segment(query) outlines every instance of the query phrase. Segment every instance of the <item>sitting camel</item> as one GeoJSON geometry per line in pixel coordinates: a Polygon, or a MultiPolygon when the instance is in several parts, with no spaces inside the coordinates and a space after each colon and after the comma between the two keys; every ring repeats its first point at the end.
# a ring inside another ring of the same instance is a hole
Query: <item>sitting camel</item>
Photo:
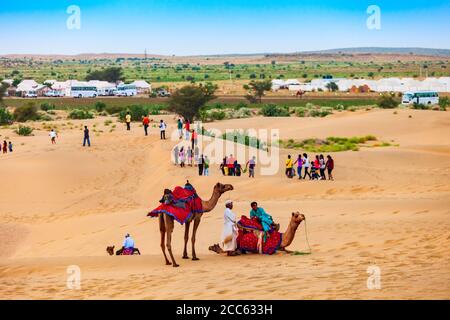
{"type": "MultiPolygon", "coordinates": [[[[114,251],[115,247],[114,245],[112,246],[107,246],[106,250],[109,255],[114,255],[114,251]]],[[[133,248],[133,255],[136,254],[141,255],[141,254],[138,248],[133,248]]],[[[123,251],[123,248],[116,251],[116,255],[122,255],[123,251]]]]}
{"type": "MultiPolygon", "coordinates": [[[[188,259],[187,248],[187,243],[189,239],[189,230],[190,224],[193,220],[193,230],[191,238],[192,248],[192,260],[200,260],[196,255],[195,248],[196,233],[201,220],[202,215],[206,212],[209,212],[213,210],[222,194],[228,191],[233,190],[233,186],[229,184],[224,184],[218,183],[214,186],[211,198],[207,201],[201,200],[203,212],[192,214],[190,218],[185,223],[184,250],[183,255],[183,259],[188,259]]],[[[161,236],[161,248],[167,265],[173,265],[174,268],[179,266],[176,262],[173,255],[171,246],[172,234],[174,227],[174,218],[168,214],[160,213],[159,216],[159,224],[161,236]],[[166,246],[172,262],[168,260],[165,250],[166,246]],[[167,244],[165,244],[165,238],[167,232],[167,244]]]]}
{"type": "MultiPolygon", "coordinates": [[[[286,230],[282,235],[282,239],[280,244],[278,248],[278,250],[283,251],[287,253],[291,253],[291,251],[287,250],[286,247],[288,247],[293,241],[297,230],[302,221],[306,219],[304,215],[299,213],[300,212],[292,212],[292,214],[290,222],[286,230]]],[[[209,250],[213,251],[219,254],[224,252],[219,245],[220,244],[213,244],[215,245],[209,247],[209,250]]]]}

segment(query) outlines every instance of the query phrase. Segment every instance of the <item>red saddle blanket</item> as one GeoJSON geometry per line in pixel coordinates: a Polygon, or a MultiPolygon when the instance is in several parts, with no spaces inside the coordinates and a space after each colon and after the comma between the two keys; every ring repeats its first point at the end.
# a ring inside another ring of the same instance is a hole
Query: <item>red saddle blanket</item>
{"type": "Polygon", "coordinates": [[[164,213],[170,215],[177,221],[181,224],[184,224],[194,213],[203,213],[202,202],[193,187],[185,188],[178,186],[175,187],[170,196],[166,197],[165,196],[160,200],[161,204],[156,208],[148,213],[147,216],[153,217],[157,217],[160,213],[164,213]]]}
{"type": "MultiPolygon", "coordinates": [[[[258,235],[253,231],[258,231],[263,232],[262,226],[256,217],[250,218],[245,217],[247,216],[242,216],[238,222],[239,230],[237,240],[237,245],[239,249],[252,252],[258,252],[258,235]]],[[[266,235],[266,239],[262,241],[262,253],[270,255],[274,253],[278,250],[282,240],[282,233],[272,229],[266,235]]]]}

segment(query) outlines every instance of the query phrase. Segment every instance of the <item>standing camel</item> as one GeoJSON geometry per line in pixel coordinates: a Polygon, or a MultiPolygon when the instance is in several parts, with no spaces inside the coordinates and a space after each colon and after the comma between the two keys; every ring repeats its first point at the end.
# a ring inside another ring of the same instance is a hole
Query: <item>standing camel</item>
{"type": "MultiPolygon", "coordinates": [[[[201,220],[201,218],[204,212],[208,212],[213,210],[222,194],[228,191],[233,190],[233,186],[229,184],[225,184],[217,183],[214,187],[210,200],[202,200],[203,213],[194,213],[185,223],[184,250],[183,259],[188,259],[187,250],[187,243],[189,239],[189,231],[190,223],[193,222],[193,230],[191,238],[192,248],[192,260],[200,260],[196,255],[195,248],[196,233],[201,220]]],[[[173,255],[171,246],[172,234],[174,227],[174,218],[171,216],[160,212],[159,217],[159,224],[161,236],[161,248],[167,265],[173,265],[174,268],[179,266],[176,262],[173,255]],[[172,262],[168,260],[165,250],[166,246],[172,262]],[[167,233],[166,243],[165,245],[165,237],[167,233]]]]}

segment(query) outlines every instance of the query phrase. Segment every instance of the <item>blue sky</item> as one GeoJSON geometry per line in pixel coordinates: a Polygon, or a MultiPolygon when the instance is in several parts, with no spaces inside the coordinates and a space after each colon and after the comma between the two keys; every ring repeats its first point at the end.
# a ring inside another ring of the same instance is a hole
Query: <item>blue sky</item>
{"type": "Polygon", "coordinates": [[[289,52],[349,47],[376,46],[450,48],[450,1],[433,0],[423,1],[408,0],[386,1],[296,0],[292,1],[242,0],[206,0],[89,1],[83,0],[61,1],[42,1],[0,0],[1,54],[17,53],[52,54],[103,53],[143,53],[146,48],[148,53],[185,55],[275,52],[289,52]],[[368,5],[378,5],[381,10],[381,30],[369,30],[366,25],[368,5]],[[65,12],[70,5],[78,5],[81,10],[81,29],[70,30],[65,26],[69,15],[65,12]]]}

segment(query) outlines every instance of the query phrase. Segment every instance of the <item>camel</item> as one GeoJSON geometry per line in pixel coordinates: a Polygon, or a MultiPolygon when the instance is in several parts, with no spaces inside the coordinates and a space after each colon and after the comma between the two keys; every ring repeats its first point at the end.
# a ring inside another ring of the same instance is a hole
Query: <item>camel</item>
{"type": "MultiPolygon", "coordinates": [[[[296,213],[292,212],[292,214],[290,222],[286,230],[283,234],[281,243],[278,249],[278,250],[283,251],[287,253],[292,253],[292,251],[287,250],[286,247],[288,247],[293,241],[297,230],[302,221],[305,220],[305,216],[297,211],[296,213]]],[[[224,252],[218,244],[214,244],[214,245],[209,247],[209,250],[213,251],[220,254],[220,253],[224,253],[224,252]]]]}
{"type": "MultiPolygon", "coordinates": [[[[183,259],[188,259],[187,248],[187,243],[189,239],[189,230],[191,222],[193,222],[193,229],[191,238],[192,248],[192,260],[199,260],[195,251],[195,243],[197,230],[204,212],[209,212],[213,210],[222,194],[228,191],[233,190],[233,186],[229,184],[224,184],[218,183],[214,186],[212,194],[209,200],[202,200],[203,213],[197,213],[193,214],[185,223],[184,248],[183,259]]],[[[174,268],[179,266],[176,262],[172,252],[171,243],[172,237],[172,233],[174,229],[174,218],[169,215],[160,212],[159,217],[159,224],[161,236],[161,248],[165,259],[166,265],[172,265],[174,268]],[[171,263],[168,259],[165,250],[166,246],[171,259],[171,263]],[[167,238],[167,242],[165,245],[165,235],[167,238]]]]}
{"type": "MultiPolygon", "coordinates": [[[[107,246],[106,250],[109,255],[114,255],[114,251],[115,247],[114,245],[112,246],[107,246]]],[[[133,248],[133,255],[136,254],[141,255],[141,254],[138,248],[133,248]]],[[[116,251],[116,255],[122,255],[123,248],[121,249],[116,251]]]]}
{"type": "Polygon", "coordinates": [[[297,229],[301,223],[301,222],[305,220],[305,216],[297,211],[296,213],[292,212],[291,220],[286,230],[283,234],[282,240],[280,245],[279,250],[287,253],[291,253],[291,251],[287,250],[286,247],[290,245],[293,242],[297,229]]]}

